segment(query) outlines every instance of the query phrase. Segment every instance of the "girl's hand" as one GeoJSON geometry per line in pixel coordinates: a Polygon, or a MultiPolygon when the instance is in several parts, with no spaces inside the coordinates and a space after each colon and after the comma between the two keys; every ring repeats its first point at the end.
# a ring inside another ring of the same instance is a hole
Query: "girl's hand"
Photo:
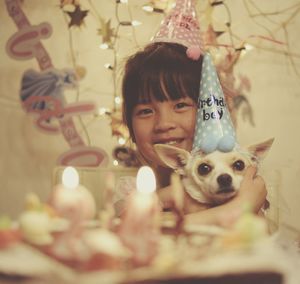
{"type": "Polygon", "coordinates": [[[224,206],[225,209],[223,214],[219,214],[217,224],[225,227],[231,227],[236,221],[243,213],[245,209],[245,205],[249,205],[249,209],[254,213],[258,213],[263,206],[266,200],[267,191],[264,180],[261,176],[256,175],[258,169],[254,166],[249,166],[246,171],[243,181],[242,181],[239,193],[232,201],[228,202],[228,206],[224,206]]]}
{"type": "Polygon", "coordinates": [[[212,207],[212,206],[200,203],[191,197],[190,196],[188,193],[184,192],[184,214],[188,214],[193,213],[200,211],[202,211],[212,207]]]}
{"type": "Polygon", "coordinates": [[[258,213],[264,204],[267,193],[265,183],[262,177],[256,175],[257,170],[255,166],[250,166],[247,170],[241,185],[238,195],[231,200],[224,204],[211,208],[190,214],[186,215],[185,223],[214,224],[226,227],[230,227],[241,215],[243,212],[245,204],[250,204],[251,209],[254,213],[258,213]]]}
{"type": "MultiPolygon", "coordinates": [[[[183,213],[186,214],[194,213],[200,211],[210,208],[212,206],[209,206],[202,204],[190,197],[188,193],[184,190],[183,195],[184,200],[183,201],[183,213]]],[[[171,185],[166,187],[158,190],[157,193],[163,208],[167,209],[171,209],[173,204],[173,196],[172,189],[171,185]]]]}
{"type": "Polygon", "coordinates": [[[252,211],[256,213],[262,208],[266,199],[267,193],[266,186],[264,181],[262,177],[258,175],[256,175],[257,171],[257,168],[253,166],[249,166],[246,171],[244,178],[241,184],[239,195],[237,196],[237,200],[242,203],[246,203],[250,204],[252,211]]]}

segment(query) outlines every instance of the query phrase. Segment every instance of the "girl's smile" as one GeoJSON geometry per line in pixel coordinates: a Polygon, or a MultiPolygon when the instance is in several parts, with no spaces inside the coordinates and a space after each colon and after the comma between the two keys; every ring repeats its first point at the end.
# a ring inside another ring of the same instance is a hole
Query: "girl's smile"
{"type": "Polygon", "coordinates": [[[159,165],[163,166],[153,147],[156,144],[168,144],[191,151],[192,147],[194,134],[195,120],[197,108],[196,103],[189,97],[184,97],[177,100],[168,100],[161,102],[154,100],[150,102],[136,105],[133,111],[132,122],[134,136],[137,147],[146,160],[159,165]]]}

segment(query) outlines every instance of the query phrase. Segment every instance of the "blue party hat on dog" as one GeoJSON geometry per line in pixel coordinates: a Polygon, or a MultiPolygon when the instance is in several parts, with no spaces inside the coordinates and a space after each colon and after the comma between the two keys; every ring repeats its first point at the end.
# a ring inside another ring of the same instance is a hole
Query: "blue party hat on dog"
{"type": "Polygon", "coordinates": [[[226,106],[226,103],[223,91],[218,78],[216,70],[209,53],[206,53],[203,58],[202,72],[200,84],[200,93],[198,101],[198,106],[194,138],[193,147],[192,152],[201,151],[207,154],[216,150],[224,152],[230,152],[237,145],[235,132],[233,124],[231,120],[230,114],[226,106]]]}

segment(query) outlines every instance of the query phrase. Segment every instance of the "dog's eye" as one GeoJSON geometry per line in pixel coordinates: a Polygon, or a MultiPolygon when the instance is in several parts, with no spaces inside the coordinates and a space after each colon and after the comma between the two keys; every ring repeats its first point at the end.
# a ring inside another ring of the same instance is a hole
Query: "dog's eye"
{"type": "Polygon", "coordinates": [[[233,169],[238,171],[242,171],[245,167],[245,163],[241,160],[238,160],[234,162],[233,165],[233,169]]]}
{"type": "Polygon", "coordinates": [[[201,175],[207,175],[212,169],[213,168],[209,165],[205,163],[203,163],[199,165],[198,168],[198,173],[201,175]]]}

